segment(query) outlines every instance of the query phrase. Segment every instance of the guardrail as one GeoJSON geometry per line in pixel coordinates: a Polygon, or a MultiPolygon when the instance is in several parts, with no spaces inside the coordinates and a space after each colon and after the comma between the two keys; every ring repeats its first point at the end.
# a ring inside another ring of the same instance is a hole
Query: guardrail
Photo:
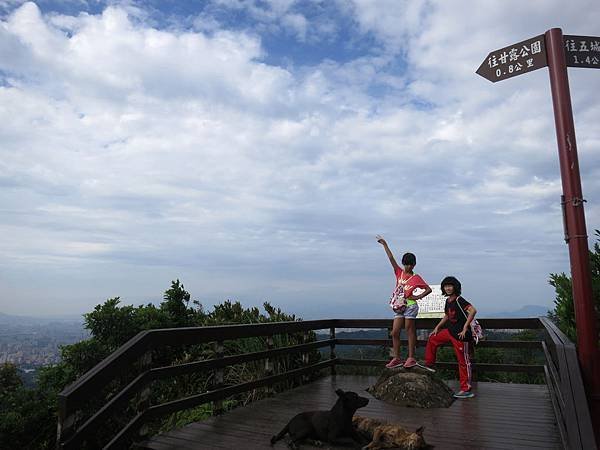
{"type": "MultiPolygon", "coordinates": [[[[383,361],[336,358],[335,345],[390,345],[389,339],[336,339],[336,329],[389,329],[391,322],[387,319],[330,319],[324,320],[150,330],[140,333],[59,394],[57,449],[78,449],[86,447],[86,441],[93,437],[112,417],[132,400],[148,389],[151,382],[203,371],[212,371],[218,376],[225,367],[260,360],[272,361],[276,357],[300,353],[306,355],[309,351],[330,346],[329,358],[313,364],[308,364],[308,358],[303,358],[304,366],[276,374],[267,371],[264,378],[226,387],[216,382],[210,391],[155,405],[139,402],[139,411],[103,448],[108,449],[127,448],[131,442],[139,439],[139,431],[149,422],[175,412],[212,402],[216,410],[220,410],[220,402],[226,398],[262,387],[269,388],[282,381],[304,377],[327,368],[334,374],[336,365],[381,365],[383,361]],[[115,377],[148,363],[148,355],[154,350],[164,346],[196,345],[211,342],[219,349],[215,358],[177,365],[142,369],[139,374],[109,398],[102,400],[103,405],[87,417],[81,416],[88,399],[98,395],[115,377]],[[248,337],[266,337],[267,350],[228,356],[222,356],[223,342],[248,337]],[[273,336],[304,333],[304,344],[272,348],[273,336]],[[329,339],[307,342],[308,333],[317,330],[329,330],[329,339]]],[[[542,349],[546,357],[547,365],[487,364],[476,363],[477,370],[511,372],[544,373],[548,382],[563,442],[571,448],[596,448],[576,358],[573,345],[547,319],[525,318],[521,319],[478,319],[485,329],[545,329],[545,339],[538,341],[481,341],[478,347],[542,349]],[[579,389],[572,384],[578,375],[579,389]]],[[[439,319],[417,319],[417,329],[433,329],[439,319]]],[[[456,367],[456,363],[437,363],[440,368],[456,367]]],[[[417,345],[424,346],[426,341],[418,341],[417,345]]]]}
{"type": "Polygon", "coordinates": [[[541,317],[540,321],[544,328],[545,336],[542,344],[547,363],[544,367],[546,382],[551,393],[551,397],[560,433],[565,448],[574,449],[597,449],[590,414],[579,365],[575,346],[568,338],[554,323],[547,318],[541,317]]]}

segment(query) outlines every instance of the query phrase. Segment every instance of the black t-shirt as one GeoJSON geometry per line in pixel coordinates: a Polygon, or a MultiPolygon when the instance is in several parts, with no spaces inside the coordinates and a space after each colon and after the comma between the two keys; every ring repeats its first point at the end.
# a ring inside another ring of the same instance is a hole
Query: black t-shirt
{"type": "MultiPolygon", "coordinates": [[[[444,310],[448,317],[448,330],[453,337],[460,340],[458,335],[463,329],[468,316],[467,308],[472,305],[467,300],[459,296],[453,302],[446,301],[444,310]],[[459,306],[463,310],[465,314],[459,310],[459,306]]],[[[472,341],[473,339],[470,327],[468,328],[464,341],[472,341]]]]}

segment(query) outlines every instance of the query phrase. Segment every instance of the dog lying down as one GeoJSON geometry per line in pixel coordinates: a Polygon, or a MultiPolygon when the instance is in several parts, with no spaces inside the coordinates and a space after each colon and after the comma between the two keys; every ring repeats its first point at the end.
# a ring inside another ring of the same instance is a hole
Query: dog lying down
{"type": "Polygon", "coordinates": [[[330,411],[317,411],[303,412],[293,417],[279,433],[271,438],[271,446],[289,432],[291,439],[288,445],[291,449],[296,449],[299,442],[305,439],[346,446],[350,445],[355,446],[363,441],[353,427],[352,418],[356,410],[367,405],[370,400],[360,396],[354,392],[337,389],[338,399],[330,411]]]}
{"type": "Polygon", "coordinates": [[[362,449],[376,450],[390,448],[398,448],[406,450],[431,449],[434,447],[426,444],[423,434],[424,428],[420,427],[414,432],[410,432],[399,425],[390,423],[380,420],[359,416],[355,416],[352,421],[354,428],[361,437],[372,441],[362,449]]]}

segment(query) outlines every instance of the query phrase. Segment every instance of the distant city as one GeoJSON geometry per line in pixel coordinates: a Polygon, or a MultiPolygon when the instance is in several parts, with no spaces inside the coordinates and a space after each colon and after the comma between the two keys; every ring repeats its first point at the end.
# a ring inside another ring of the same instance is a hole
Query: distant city
{"type": "Polygon", "coordinates": [[[87,338],[89,334],[83,325],[83,318],[56,319],[44,318],[37,318],[0,314],[0,364],[8,362],[15,364],[24,372],[32,371],[39,367],[60,362],[60,346],[75,343],[87,338]]]}

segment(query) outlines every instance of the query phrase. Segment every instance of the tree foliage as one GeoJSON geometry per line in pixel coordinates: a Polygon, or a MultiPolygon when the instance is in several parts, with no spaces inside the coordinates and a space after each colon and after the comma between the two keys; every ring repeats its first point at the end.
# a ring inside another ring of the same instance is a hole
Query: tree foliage
{"type": "MultiPolygon", "coordinates": [[[[577,342],[577,336],[575,315],[572,291],[572,278],[564,273],[557,274],[551,273],[549,282],[555,289],[556,297],[554,301],[555,309],[549,313],[549,316],[557,325],[573,342],[577,342]]],[[[592,289],[596,316],[598,324],[597,327],[600,331],[600,230],[595,230],[597,241],[589,252],[591,276],[592,280],[592,289]]]]}
{"type": "Polygon", "coordinates": [[[56,396],[57,392],[53,384],[49,385],[45,382],[35,389],[29,389],[24,387],[15,365],[11,364],[3,364],[0,368],[0,448],[22,448],[27,449],[50,448],[54,442],[54,435],[56,431],[56,422],[50,422],[51,418],[55,417],[54,412],[56,408],[56,396]]]}
{"type": "Polygon", "coordinates": [[[23,383],[19,376],[17,367],[11,363],[5,363],[0,366],[0,398],[10,394],[23,385],[23,383]]]}

